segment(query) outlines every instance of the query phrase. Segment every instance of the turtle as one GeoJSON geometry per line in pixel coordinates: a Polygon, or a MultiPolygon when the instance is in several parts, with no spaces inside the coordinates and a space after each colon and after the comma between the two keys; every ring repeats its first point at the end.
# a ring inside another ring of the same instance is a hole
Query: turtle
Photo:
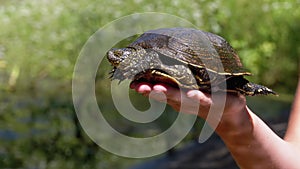
{"type": "Polygon", "coordinates": [[[147,31],[142,34],[133,42],[123,48],[112,48],[107,53],[107,58],[113,67],[111,74],[111,79],[118,79],[120,82],[126,79],[136,82],[143,81],[151,83],[166,83],[170,85],[184,89],[193,89],[208,93],[215,92],[224,92],[241,94],[248,96],[276,94],[273,90],[261,85],[250,82],[244,77],[253,75],[245,69],[237,53],[229,43],[225,39],[218,35],[208,32],[192,28],[177,27],[173,28],[163,28],[147,31]]]}

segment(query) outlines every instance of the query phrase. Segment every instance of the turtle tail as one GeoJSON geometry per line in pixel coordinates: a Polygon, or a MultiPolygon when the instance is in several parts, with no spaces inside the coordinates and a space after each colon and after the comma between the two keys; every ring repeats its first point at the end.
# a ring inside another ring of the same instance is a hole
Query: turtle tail
{"type": "Polygon", "coordinates": [[[247,83],[240,87],[242,88],[237,88],[237,89],[241,94],[249,96],[262,95],[267,95],[272,94],[277,96],[278,94],[272,90],[267,87],[257,84],[249,82],[247,83]]]}

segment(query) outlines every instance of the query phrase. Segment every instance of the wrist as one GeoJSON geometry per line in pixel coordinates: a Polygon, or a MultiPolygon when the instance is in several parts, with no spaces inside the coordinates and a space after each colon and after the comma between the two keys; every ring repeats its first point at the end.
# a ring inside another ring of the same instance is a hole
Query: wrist
{"type": "Polygon", "coordinates": [[[228,138],[231,139],[241,138],[241,137],[249,135],[249,133],[251,133],[253,129],[253,119],[251,113],[252,113],[250,109],[246,106],[244,106],[239,109],[233,110],[229,112],[223,114],[219,123],[216,129],[216,133],[224,139],[228,138]]]}

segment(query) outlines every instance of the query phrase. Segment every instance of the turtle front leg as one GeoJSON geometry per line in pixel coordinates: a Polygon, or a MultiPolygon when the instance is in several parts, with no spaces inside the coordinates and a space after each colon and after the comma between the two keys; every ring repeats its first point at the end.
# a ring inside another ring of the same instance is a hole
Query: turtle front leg
{"type": "Polygon", "coordinates": [[[163,65],[159,68],[162,72],[164,72],[170,77],[174,80],[175,80],[177,84],[181,87],[189,89],[199,89],[199,87],[197,84],[197,82],[193,74],[189,68],[185,65],[175,65],[171,66],[163,65]]]}
{"type": "Polygon", "coordinates": [[[171,81],[175,82],[180,87],[186,88],[189,89],[199,89],[199,86],[198,86],[195,78],[192,72],[188,66],[180,62],[173,59],[167,57],[163,57],[158,53],[152,50],[148,50],[146,55],[141,59],[140,66],[142,66],[143,64],[144,70],[150,69],[148,70],[153,70],[153,74],[160,76],[159,78],[155,78],[164,82],[164,81],[168,79],[171,81]]]}

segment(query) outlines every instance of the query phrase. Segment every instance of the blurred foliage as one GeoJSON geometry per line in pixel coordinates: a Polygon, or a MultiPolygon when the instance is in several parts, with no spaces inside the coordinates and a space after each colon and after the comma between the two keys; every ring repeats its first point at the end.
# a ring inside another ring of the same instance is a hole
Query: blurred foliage
{"type": "MultiPolygon", "coordinates": [[[[106,152],[95,145],[84,133],[81,129],[73,109],[71,93],[71,82],[74,65],[80,50],[89,37],[102,26],[122,16],[138,12],[160,12],[172,14],[187,19],[203,30],[214,32],[222,36],[230,42],[238,52],[246,68],[255,75],[250,80],[267,85],[284,94],[293,94],[296,85],[299,67],[300,44],[300,0],[264,0],[260,1],[236,0],[193,0],[189,1],[177,0],[162,0],[158,1],[142,0],[130,0],[126,1],[112,0],[79,0],[75,1],[41,0],[1,0],[0,6],[0,77],[0,167],[9,168],[122,168],[136,161],[133,160],[121,158],[106,152]]],[[[97,87],[109,86],[107,78],[110,65],[103,63],[104,71],[98,73],[97,87]]],[[[108,92],[100,92],[98,97],[109,97],[108,92]]],[[[107,110],[112,109],[108,99],[105,104],[107,110]]],[[[112,115],[111,120],[117,121],[116,117],[112,115]]]]}

